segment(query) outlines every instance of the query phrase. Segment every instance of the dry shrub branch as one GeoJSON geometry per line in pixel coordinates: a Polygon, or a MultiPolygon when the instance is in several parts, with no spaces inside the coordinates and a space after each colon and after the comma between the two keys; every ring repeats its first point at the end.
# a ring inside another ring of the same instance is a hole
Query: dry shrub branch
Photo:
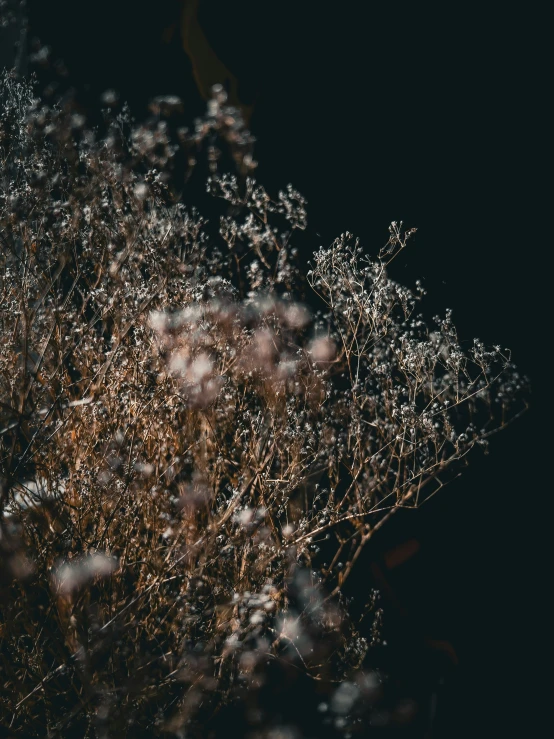
{"type": "MultiPolygon", "coordinates": [[[[373,259],[348,232],[315,253],[307,276],[297,265],[294,232],[306,226],[306,201],[290,186],[273,199],[253,178],[252,137],[217,89],[206,116],[190,131],[178,129],[175,143],[166,119],[180,103],[172,98],[155,100],[152,120],[137,126],[126,112],[107,114],[105,133],[91,132],[69,103],[47,108],[26,85],[7,76],[2,79],[0,225],[0,542],[4,564],[0,613],[1,722],[20,736],[205,736],[222,706],[245,692],[262,689],[273,664],[289,664],[316,682],[341,685],[331,704],[337,730],[356,730],[356,699],[370,706],[377,687],[361,670],[369,645],[350,617],[340,592],[371,536],[400,506],[416,506],[440,487],[475,445],[481,445],[514,414],[522,383],[505,350],[475,342],[463,350],[449,313],[429,326],[415,311],[423,289],[409,290],[390,279],[386,268],[414,233],[393,222],[386,247],[373,259]],[[179,164],[191,182],[201,175],[200,161],[206,162],[207,190],[221,204],[220,219],[204,219],[171,184],[171,173],[179,164]]],[[[258,707],[251,715],[251,736],[264,736],[269,719],[258,707]]],[[[375,593],[366,593],[379,637],[375,593]]]]}

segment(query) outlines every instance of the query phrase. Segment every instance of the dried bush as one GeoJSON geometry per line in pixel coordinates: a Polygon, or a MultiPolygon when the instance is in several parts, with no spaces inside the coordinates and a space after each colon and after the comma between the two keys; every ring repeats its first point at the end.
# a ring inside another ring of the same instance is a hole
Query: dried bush
{"type": "MultiPolygon", "coordinates": [[[[306,201],[290,186],[273,199],[253,178],[252,137],[217,88],[206,117],[191,131],[173,129],[162,117],[180,105],[173,97],[154,101],[151,121],[136,126],[127,112],[107,113],[104,133],[92,132],[68,102],[47,108],[30,88],[5,74],[2,82],[0,226],[0,424],[1,540],[4,562],[0,642],[2,681],[1,720],[17,736],[215,736],[223,707],[239,699],[249,703],[249,736],[269,736],[283,718],[264,708],[264,691],[276,681],[305,675],[330,702],[317,733],[358,731],[362,703],[368,711],[380,695],[377,677],[363,669],[369,644],[349,615],[341,590],[372,534],[401,506],[416,506],[445,483],[450,469],[512,416],[522,383],[506,352],[477,341],[463,350],[449,313],[431,328],[414,312],[423,289],[408,290],[388,277],[387,266],[414,233],[393,222],[387,244],[374,260],[365,256],[358,241],[348,233],[315,253],[307,276],[299,269],[293,235],[306,227],[306,201]],[[204,219],[175,188],[170,174],[180,167],[190,185],[208,173],[208,192],[221,206],[220,219],[204,219]]],[[[366,598],[377,642],[380,614],[373,591],[366,598]]]]}

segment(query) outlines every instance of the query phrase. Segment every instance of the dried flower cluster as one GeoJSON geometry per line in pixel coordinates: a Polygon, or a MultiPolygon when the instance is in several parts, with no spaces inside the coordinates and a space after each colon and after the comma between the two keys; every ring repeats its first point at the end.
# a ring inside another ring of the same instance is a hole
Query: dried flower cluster
{"type": "MultiPolygon", "coordinates": [[[[253,138],[217,88],[205,119],[174,137],[164,118],[180,103],[171,97],[155,100],[152,120],[136,126],[127,113],[107,113],[105,134],[94,134],[69,104],[46,108],[27,86],[6,75],[2,81],[0,223],[0,541],[3,563],[0,627],[1,721],[20,736],[209,736],[223,708],[238,698],[249,701],[249,737],[303,735],[264,708],[263,691],[290,669],[321,685],[320,736],[355,733],[380,696],[379,676],[363,668],[369,644],[350,617],[341,590],[372,533],[400,506],[415,506],[444,483],[447,471],[511,415],[522,384],[505,351],[475,342],[468,351],[462,349],[449,313],[431,328],[414,311],[422,289],[412,292],[388,278],[387,266],[412,234],[393,222],[387,246],[371,261],[349,233],[314,254],[310,272],[304,276],[295,258],[294,233],[306,226],[306,201],[290,186],[274,198],[251,179],[253,138]],[[207,161],[208,191],[221,206],[220,218],[207,220],[172,189],[171,171],[181,165],[192,182],[201,161],[207,161]],[[312,298],[297,299],[312,288],[312,298]]],[[[380,616],[375,592],[366,593],[376,641],[380,616]]]]}

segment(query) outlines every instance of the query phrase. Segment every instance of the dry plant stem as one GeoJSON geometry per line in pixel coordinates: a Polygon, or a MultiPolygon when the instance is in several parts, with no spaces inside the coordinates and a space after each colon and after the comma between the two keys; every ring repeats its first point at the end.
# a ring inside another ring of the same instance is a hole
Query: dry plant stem
{"type": "Polygon", "coordinates": [[[320,684],[336,684],[359,672],[372,642],[377,642],[380,618],[374,594],[368,592],[364,616],[374,614],[369,644],[350,615],[342,590],[360,562],[366,544],[400,507],[416,506],[436,493],[474,449],[518,414],[524,384],[506,350],[476,341],[463,350],[449,313],[429,324],[415,312],[422,286],[412,291],[391,280],[386,269],[414,232],[391,223],[388,242],[374,260],[348,232],[314,254],[309,274],[303,274],[296,260],[295,234],[306,227],[306,202],[290,185],[274,198],[253,180],[252,137],[218,88],[206,116],[175,140],[158,111],[178,105],[171,97],[157,100],[154,119],[136,126],[124,111],[107,119],[105,133],[90,132],[71,106],[47,107],[24,85],[6,76],[1,83],[4,106],[0,122],[0,320],[0,547],[9,577],[1,598],[0,664],[8,685],[0,713],[17,735],[79,735],[156,736],[167,730],[202,732],[205,722],[247,687],[257,691],[267,660],[303,671],[320,684]],[[179,155],[193,168],[207,146],[210,173],[207,188],[218,214],[209,221],[175,197],[170,174],[179,155]],[[225,151],[237,166],[238,176],[222,171],[225,151]],[[313,308],[298,301],[305,294],[313,308]]]}

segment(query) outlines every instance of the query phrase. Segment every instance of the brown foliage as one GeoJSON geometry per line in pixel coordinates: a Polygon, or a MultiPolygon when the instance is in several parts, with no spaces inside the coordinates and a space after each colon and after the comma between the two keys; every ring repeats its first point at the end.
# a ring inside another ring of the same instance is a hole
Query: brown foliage
{"type": "MultiPolygon", "coordinates": [[[[412,234],[393,222],[387,245],[373,262],[349,233],[315,254],[307,277],[297,268],[292,243],[295,231],[306,226],[305,202],[291,186],[274,199],[252,180],[252,139],[219,89],[193,132],[181,131],[179,150],[162,119],[134,127],[124,113],[108,121],[105,136],[95,136],[69,107],[45,108],[26,87],[5,77],[0,144],[3,169],[1,194],[0,375],[1,542],[6,563],[1,610],[2,720],[20,735],[140,736],[202,734],[202,725],[242,687],[261,688],[266,661],[289,661],[316,681],[350,680],[332,705],[354,705],[354,694],[367,696],[360,669],[368,648],[346,610],[340,591],[370,537],[398,507],[417,505],[441,486],[449,469],[505,422],[522,384],[505,351],[476,343],[463,352],[449,314],[432,331],[414,311],[421,289],[411,292],[388,278],[387,266],[412,234]],[[211,174],[207,189],[227,207],[215,231],[199,213],[182,205],[169,188],[172,165],[183,152],[189,176],[205,150],[211,174]],[[310,312],[295,296],[311,286],[321,308],[310,312]],[[240,176],[219,173],[227,150],[240,176]]],[[[379,623],[374,594],[366,594],[369,608],[379,623]]]]}

